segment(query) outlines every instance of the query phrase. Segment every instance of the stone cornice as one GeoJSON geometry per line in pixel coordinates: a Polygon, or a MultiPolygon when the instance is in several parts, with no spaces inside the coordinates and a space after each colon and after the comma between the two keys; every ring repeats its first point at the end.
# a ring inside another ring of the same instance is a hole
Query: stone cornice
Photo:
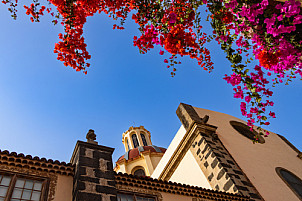
{"type": "Polygon", "coordinates": [[[71,158],[70,162],[73,163],[75,159],[77,153],[80,146],[81,145],[87,148],[93,149],[101,151],[109,152],[111,154],[113,153],[115,149],[113,148],[100,145],[86,142],[81,141],[77,141],[76,145],[71,158]]]}

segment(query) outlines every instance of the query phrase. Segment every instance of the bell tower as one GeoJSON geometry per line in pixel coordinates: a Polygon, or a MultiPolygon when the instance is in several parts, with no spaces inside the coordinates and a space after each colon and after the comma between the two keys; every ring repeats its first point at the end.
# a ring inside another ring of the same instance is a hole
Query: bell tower
{"type": "Polygon", "coordinates": [[[152,145],[151,139],[151,135],[149,131],[144,128],[144,126],[139,126],[141,127],[131,127],[126,131],[123,134],[122,141],[124,145],[125,149],[126,152],[132,149],[136,148],[140,146],[148,146],[152,145]]]}
{"type": "Polygon", "coordinates": [[[155,168],[164,154],[166,150],[165,148],[158,147],[152,144],[150,132],[142,126],[136,127],[132,126],[126,131],[122,135],[122,142],[125,148],[125,154],[119,158],[114,169],[116,172],[120,172],[142,176],[150,176],[153,172],[155,168]]]}

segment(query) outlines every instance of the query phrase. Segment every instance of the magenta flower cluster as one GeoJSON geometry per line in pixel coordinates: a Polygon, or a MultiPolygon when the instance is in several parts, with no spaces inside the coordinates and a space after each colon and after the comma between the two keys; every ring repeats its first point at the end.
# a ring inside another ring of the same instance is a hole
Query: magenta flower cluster
{"type": "MultiPolygon", "coordinates": [[[[224,79],[234,87],[234,97],[243,100],[240,107],[242,114],[248,118],[248,125],[253,126],[257,121],[261,125],[269,125],[266,115],[267,107],[274,104],[270,99],[273,93],[269,87],[275,84],[289,81],[298,75],[302,76],[302,56],[301,49],[297,48],[293,43],[294,40],[288,40],[296,30],[296,25],[302,24],[301,5],[300,1],[294,0],[290,0],[283,3],[276,3],[272,5],[268,0],[264,0],[259,3],[249,3],[241,4],[236,0],[231,0],[224,6],[238,18],[228,27],[232,27],[236,35],[235,42],[238,48],[236,49],[238,53],[247,52],[251,47],[254,55],[259,61],[259,65],[253,66],[255,67],[244,72],[239,70],[230,75],[225,75],[224,79]],[[278,11],[273,13],[268,18],[267,9],[278,11]],[[252,45],[248,44],[252,41],[252,45]]],[[[226,42],[232,34],[225,34],[218,37],[221,42],[226,42]]],[[[276,117],[274,112],[269,111],[268,116],[272,118],[276,117]]],[[[294,41],[296,42],[301,44],[301,41],[294,41]]]]}

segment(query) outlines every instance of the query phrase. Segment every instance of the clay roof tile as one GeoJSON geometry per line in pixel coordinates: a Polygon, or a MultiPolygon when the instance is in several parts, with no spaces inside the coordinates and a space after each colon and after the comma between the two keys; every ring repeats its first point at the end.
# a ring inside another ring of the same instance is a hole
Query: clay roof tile
{"type": "Polygon", "coordinates": [[[144,188],[145,186],[140,184],[144,184],[149,183],[146,187],[150,187],[150,183],[151,181],[151,184],[157,183],[158,184],[164,184],[164,186],[162,185],[153,185],[153,189],[158,191],[175,193],[183,195],[196,196],[200,196],[211,197],[211,199],[218,200],[242,200],[246,201],[249,200],[249,197],[237,194],[224,192],[215,190],[207,189],[200,187],[187,185],[169,181],[166,181],[155,179],[148,177],[142,177],[120,172],[119,173],[115,173],[116,182],[119,183],[119,181],[127,181],[121,184],[126,185],[134,186],[133,181],[134,182],[138,183],[141,188],[144,188]],[[136,178],[133,180],[134,179],[129,180],[129,178],[136,178]],[[148,181],[149,182],[144,182],[144,181],[148,181]]]}
{"type": "Polygon", "coordinates": [[[138,158],[142,152],[149,151],[155,153],[165,153],[166,149],[161,147],[155,147],[160,149],[157,151],[154,147],[156,146],[141,146],[133,149],[131,149],[125,154],[128,154],[128,157],[125,157],[125,155],[123,155],[116,161],[119,162],[123,161],[123,159],[130,160],[132,160],[138,158]]]}

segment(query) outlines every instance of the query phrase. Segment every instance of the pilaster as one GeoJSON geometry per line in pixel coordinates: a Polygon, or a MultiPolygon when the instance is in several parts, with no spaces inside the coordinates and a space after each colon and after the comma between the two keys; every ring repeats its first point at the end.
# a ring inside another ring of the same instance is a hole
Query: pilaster
{"type": "Polygon", "coordinates": [[[91,143],[80,141],[78,141],[74,150],[71,160],[71,162],[75,167],[73,195],[73,201],[115,201],[117,200],[116,196],[117,192],[115,186],[115,179],[113,169],[112,158],[113,148],[111,148],[91,143]]]}
{"type": "Polygon", "coordinates": [[[201,132],[200,131],[198,135],[192,144],[190,150],[195,158],[199,166],[204,173],[213,189],[226,192],[233,193],[238,193],[245,196],[249,196],[253,200],[263,200],[259,195],[256,189],[248,179],[244,173],[223,145],[216,134],[209,135],[201,132]]]}

